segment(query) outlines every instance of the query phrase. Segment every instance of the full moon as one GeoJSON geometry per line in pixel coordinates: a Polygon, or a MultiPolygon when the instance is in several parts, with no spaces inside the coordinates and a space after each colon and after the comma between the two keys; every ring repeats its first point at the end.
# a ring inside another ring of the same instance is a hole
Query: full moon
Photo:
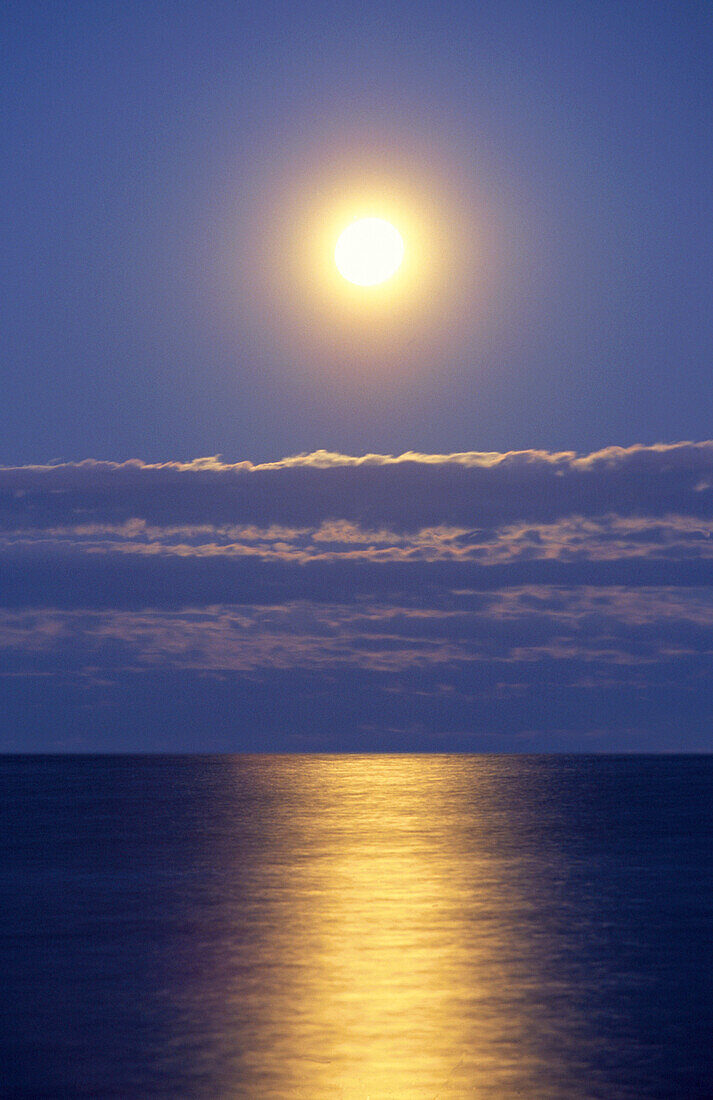
{"type": "Polygon", "coordinates": [[[374,217],[358,219],[345,228],[337,240],[334,256],[336,266],[341,275],[351,283],[361,286],[372,286],[383,282],[393,276],[401,264],[404,256],[404,242],[398,230],[386,220],[374,217]]]}

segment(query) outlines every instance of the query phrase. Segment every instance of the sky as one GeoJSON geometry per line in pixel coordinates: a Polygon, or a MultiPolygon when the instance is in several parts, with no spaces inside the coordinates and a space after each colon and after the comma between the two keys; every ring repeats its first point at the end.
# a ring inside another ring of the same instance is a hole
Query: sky
{"type": "Polygon", "coordinates": [[[0,406],[0,747],[12,751],[707,751],[713,705],[713,531],[712,216],[713,11],[708,3],[548,2],[419,3],[17,2],[0,14],[2,400],[0,406]],[[331,259],[339,229],[361,214],[386,216],[405,234],[405,267],[381,293],[360,296],[340,280],[331,259]]]}

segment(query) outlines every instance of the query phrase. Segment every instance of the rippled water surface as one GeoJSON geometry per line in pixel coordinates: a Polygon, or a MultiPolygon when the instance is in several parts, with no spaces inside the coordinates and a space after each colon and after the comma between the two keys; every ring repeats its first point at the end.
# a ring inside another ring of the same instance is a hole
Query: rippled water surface
{"type": "Polygon", "coordinates": [[[4,757],[0,764],[0,974],[4,991],[0,1036],[2,1097],[349,1098],[537,1098],[557,1100],[712,1096],[713,757],[226,756],[220,757],[4,757]]]}

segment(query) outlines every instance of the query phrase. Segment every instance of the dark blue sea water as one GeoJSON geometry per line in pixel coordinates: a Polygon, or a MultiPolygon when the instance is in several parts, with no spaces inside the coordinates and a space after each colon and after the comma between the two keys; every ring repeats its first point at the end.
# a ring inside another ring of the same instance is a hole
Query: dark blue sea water
{"type": "Polygon", "coordinates": [[[447,1098],[708,1098],[713,1097],[713,757],[282,756],[125,757],[5,757],[0,760],[0,1068],[2,1097],[333,1098],[443,1100],[447,1098]]]}

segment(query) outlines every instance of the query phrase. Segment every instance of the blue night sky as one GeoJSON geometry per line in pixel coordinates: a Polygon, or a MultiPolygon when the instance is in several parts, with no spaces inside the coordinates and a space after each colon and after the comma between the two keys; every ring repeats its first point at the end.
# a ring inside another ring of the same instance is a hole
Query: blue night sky
{"type": "Polygon", "coordinates": [[[556,2],[410,3],[17,2],[0,15],[3,234],[0,441],[0,750],[182,749],[708,750],[713,674],[713,544],[712,344],[713,9],[706,3],[556,2]],[[407,230],[407,272],[392,295],[348,296],[319,250],[358,208],[385,212],[407,230]]]}

